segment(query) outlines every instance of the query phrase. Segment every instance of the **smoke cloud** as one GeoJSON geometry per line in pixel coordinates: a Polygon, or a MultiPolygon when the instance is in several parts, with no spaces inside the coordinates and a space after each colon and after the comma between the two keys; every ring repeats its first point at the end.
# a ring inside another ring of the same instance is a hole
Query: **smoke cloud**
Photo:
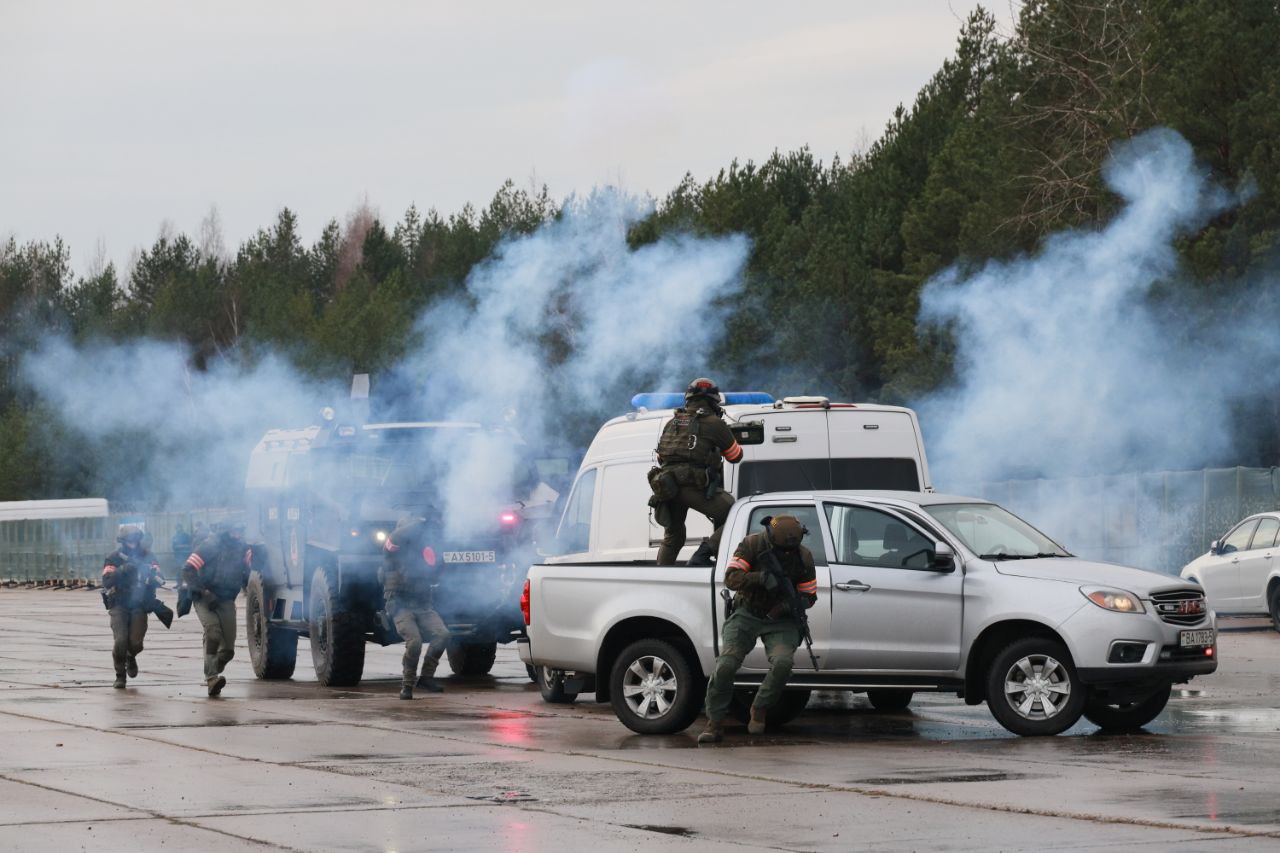
{"type": "Polygon", "coordinates": [[[1071,231],[1048,238],[1036,254],[1007,261],[990,261],[973,273],[951,268],[927,284],[922,294],[920,323],[950,328],[955,340],[955,384],[917,403],[936,476],[941,485],[1011,477],[1056,477],[1196,467],[1221,457],[1232,439],[1230,424],[1218,402],[1257,381],[1246,366],[1278,354],[1280,340],[1245,322],[1227,329],[1208,329],[1191,311],[1167,311],[1152,297],[1155,287],[1176,286],[1180,274],[1174,240],[1197,229],[1236,201],[1195,163],[1190,145],[1173,131],[1157,128],[1119,147],[1104,170],[1106,183],[1123,201],[1123,208],[1101,229],[1071,231]]]}
{"type": "MultiPolygon", "coordinates": [[[[373,377],[373,396],[387,399],[382,419],[508,423],[527,443],[519,445],[508,432],[490,429],[464,438],[454,436],[418,450],[422,457],[399,460],[436,493],[453,535],[494,524],[496,506],[510,504],[514,495],[529,486],[530,458],[564,446],[566,433],[585,422],[593,429],[604,419],[627,410],[630,394],[648,387],[683,387],[691,375],[705,371],[704,357],[721,333],[727,298],[739,290],[750,244],[741,236],[707,239],[678,234],[635,249],[627,243],[628,228],[651,211],[651,204],[610,188],[566,203],[560,216],[534,233],[509,239],[470,273],[460,294],[431,305],[417,323],[415,338],[423,343],[386,375],[373,377]]],[[[136,477],[144,494],[167,496],[177,506],[205,506],[209,483],[242,482],[249,451],[267,429],[315,424],[320,409],[347,396],[346,385],[307,381],[284,357],[268,355],[249,364],[232,356],[213,363],[206,373],[194,371],[186,347],[168,342],[98,343],[79,346],[52,335],[22,359],[20,375],[100,453],[128,437],[142,445],[136,477]]]]}

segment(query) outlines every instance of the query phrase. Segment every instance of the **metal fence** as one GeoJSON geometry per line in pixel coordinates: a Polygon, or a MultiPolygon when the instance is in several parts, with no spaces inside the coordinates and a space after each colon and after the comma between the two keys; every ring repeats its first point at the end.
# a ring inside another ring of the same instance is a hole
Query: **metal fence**
{"type": "Polygon", "coordinates": [[[198,521],[207,526],[220,521],[241,519],[244,514],[240,510],[204,509],[179,513],[115,513],[106,518],[8,521],[0,522],[0,582],[36,586],[70,587],[91,585],[100,578],[104,557],[117,548],[116,537],[118,526],[124,521],[143,519],[150,547],[160,561],[166,576],[175,577],[179,566],[170,543],[180,524],[190,532],[198,521]]]}
{"type": "Polygon", "coordinates": [[[1176,574],[1185,564],[1207,551],[1209,543],[1237,521],[1253,513],[1280,509],[1280,468],[1235,468],[1164,472],[1084,478],[997,481],[957,486],[955,493],[979,496],[999,503],[1024,518],[1080,556],[1176,574]]]}

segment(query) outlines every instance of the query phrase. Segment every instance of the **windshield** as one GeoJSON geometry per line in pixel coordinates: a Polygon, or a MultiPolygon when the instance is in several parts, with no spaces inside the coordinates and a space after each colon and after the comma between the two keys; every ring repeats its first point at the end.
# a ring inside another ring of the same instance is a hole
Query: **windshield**
{"type": "Polygon", "coordinates": [[[941,504],[923,508],[976,554],[986,559],[1022,559],[1038,557],[1065,557],[1070,555],[1050,539],[1013,514],[994,504],[974,503],[970,504],[941,504]]]}

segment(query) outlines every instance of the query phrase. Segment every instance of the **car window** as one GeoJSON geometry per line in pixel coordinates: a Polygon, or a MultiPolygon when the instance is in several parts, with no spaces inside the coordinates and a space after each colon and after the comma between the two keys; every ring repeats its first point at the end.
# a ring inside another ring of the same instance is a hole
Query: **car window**
{"type": "Polygon", "coordinates": [[[920,489],[916,460],[909,458],[820,459],[778,460],[743,462],[738,468],[738,494],[743,496],[766,492],[837,489],[860,489],[914,491],[920,489]]]}
{"type": "Polygon", "coordinates": [[[1246,549],[1254,531],[1258,524],[1258,519],[1250,519],[1240,524],[1224,538],[1220,553],[1225,554],[1246,549]]]}
{"type": "Polygon", "coordinates": [[[834,542],[836,562],[842,564],[896,568],[925,569],[930,568],[935,542],[896,517],[870,508],[828,502],[825,507],[834,542]]]}
{"type": "Polygon", "coordinates": [[[761,524],[764,518],[779,515],[788,514],[796,516],[809,532],[804,538],[803,543],[812,552],[815,565],[826,565],[827,561],[821,528],[816,508],[813,504],[791,505],[774,505],[755,506],[750,514],[748,534],[760,532],[761,524]]]}
{"type": "Polygon", "coordinates": [[[1276,536],[1280,529],[1280,520],[1270,517],[1260,519],[1259,524],[1251,540],[1250,549],[1270,548],[1275,544],[1276,536]]]}
{"type": "Polygon", "coordinates": [[[590,536],[590,528],[594,497],[597,469],[591,469],[580,477],[569,500],[557,538],[558,551],[563,554],[580,553],[589,550],[590,536]]]}

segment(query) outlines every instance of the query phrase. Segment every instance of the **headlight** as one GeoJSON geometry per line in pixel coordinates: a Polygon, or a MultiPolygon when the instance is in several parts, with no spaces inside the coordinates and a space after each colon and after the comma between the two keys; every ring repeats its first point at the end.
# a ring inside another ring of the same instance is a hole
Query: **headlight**
{"type": "Polygon", "coordinates": [[[1080,591],[1089,600],[1096,605],[1107,610],[1124,613],[1142,613],[1146,610],[1137,596],[1129,592],[1117,589],[1097,587],[1081,587],[1080,591]]]}
{"type": "Polygon", "coordinates": [[[374,532],[374,540],[381,544],[385,542],[388,535],[386,531],[379,529],[374,532]]]}

